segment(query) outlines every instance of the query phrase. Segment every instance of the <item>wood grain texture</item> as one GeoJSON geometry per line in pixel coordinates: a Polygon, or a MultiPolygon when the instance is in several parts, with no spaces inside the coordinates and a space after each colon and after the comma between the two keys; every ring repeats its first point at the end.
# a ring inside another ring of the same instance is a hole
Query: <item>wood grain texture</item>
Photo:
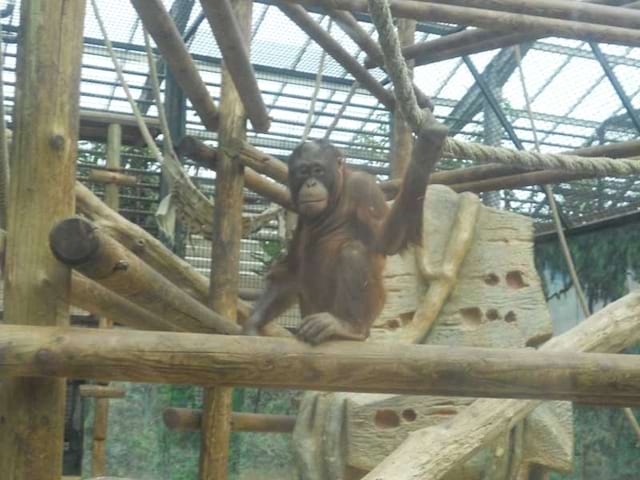
{"type": "MultiPolygon", "coordinates": [[[[215,210],[213,219],[209,306],[233,321],[237,321],[237,307],[239,288],[240,249],[243,230],[242,221],[244,178],[244,167],[233,159],[226,149],[246,140],[246,112],[239,92],[235,85],[228,65],[223,63],[221,89],[219,144],[215,190],[215,210]]],[[[224,386],[205,388],[199,470],[199,480],[226,480],[227,476],[231,423],[232,389],[224,386]]],[[[249,0],[233,0],[233,14],[236,18],[238,31],[249,51],[253,2],[249,0]]]]}
{"type": "MultiPolygon", "coordinates": [[[[528,349],[497,349],[343,341],[312,347],[294,339],[176,333],[75,329],[7,325],[0,328],[0,376],[57,376],[157,383],[249,386],[424,395],[477,396],[575,400],[597,404],[636,404],[640,399],[640,359],[630,355],[585,354],[547,350],[539,352],[528,349]]],[[[640,338],[636,324],[629,327],[629,318],[640,310],[640,292],[599,316],[600,321],[610,323],[595,333],[609,341],[621,340],[624,346],[640,338]],[[624,329],[628,335],[623,338],[619,332],[624,329]]],[[[563,336],[565,345],[579,334],[563,336]]]]}
{"type": "MultiPolygon", "coordinates": [[[[63,325],[68,324],[70,271],[53,257],[47,245],[48,232],[57,221],[73,213],[74,205],[73,189],[77,151],[79,91],[85,0],[34,0],[22,3],[18,47],[16,97],[9,205],[7,252],[5,267],[5,305],[4,320],[10,324],[63,325]]],[[[0,389],[0,469],[3,480],[59,480],[62,474],[65,391],[65,379],[46,379],[20,378],[5,381],[0,389]]]]}
{"type": "Polygon", "coordinates": [[[52,251],[59,260],[69,265],[82,274],[137,305],[148,310],[179,330],[233,334],[238,334],[240,330],[236,323],[230,321],[203,305],[178,288],[124,247],[86,219],[74,217],[59,222],[52,230],[49,238],[52,251]]]}

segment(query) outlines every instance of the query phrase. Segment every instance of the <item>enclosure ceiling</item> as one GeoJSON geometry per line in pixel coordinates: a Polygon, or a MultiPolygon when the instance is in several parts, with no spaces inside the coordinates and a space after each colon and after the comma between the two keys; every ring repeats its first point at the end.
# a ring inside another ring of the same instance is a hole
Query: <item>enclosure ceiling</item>
{"type": "MultiPolygon", "coordinates": [[[[534,120],[543,151],[563,151],[587,145],[628,140],[639,136],[588,43],[556,38],[546,38],[533,43],[524,56],[522,65],[532,104],[534,120]]],[[[273,121],[269,134],[248,133],[251,143],[273,154],[286,155],[302,134],[322,53],[320,47],[269,2],[254,3],[251,55],[263,95],[273,121]]],[[[419,67],[415,70],[415,80],[425,93],[434,99],[436,115],[445,121],[460,139],[478,141],[489,140],[513,147],[503,128],[485,113],[485,104],[468,66],[459,58],[419,67]]],[[[382,176],[387,172],[388,114],[365,90],[358,90],[331,135],[331,140],[347,150],[352,163],[361,165],[382,176]]],[[[573,224],[620,213],[620,209],[635,210],[640,201],[640,189],[635,178],[577,182],[556,187],[565,216],[573,224]]],[[[131,113],[107,56],[93,10],[88,6],[85,28],[86,45],[83,59],[81,109],[131,113]]],[[[496,50],[468,57],[493,90],[517,135],[527,149],[533,148],[533,134],[514,57],[510,51],[496,50]]],[[[135,95],[141,97],[148,73],[140,21],[128,0],[98,0],[98,5],[126,72],[126,77],[135,95]]],[[[188,45],[213,96],[218,98],[220,53],[207,22],[202,22],[200,3],[196,2],[189,15],[185,33],[188,45]]],[[[323,69],[324,78],[315,109],[311,137],[322,137],[347,95],[353,79],[333,58],[327,56],[323,69]]],[[[640,48],[600,44],[601,48],[635,109],[640,109],[640,48]]],[[[502,205],[534,217],[544,224],[548,219],[547,206],[539,188],[501,193],[502,205]]],[[[11,16],[1,20],[5,34],[6,56],[4,67],[8,112],[13,105],[16,43],[20,4],[18,0],[11,16]]],[[[336,24],[329,27],[329,17],[312,12],[313,17],[362,63],[366,56],[336,24]]],[[[456,26],[420,24],[416,40],[436,38],[456,26]]],[[[189,108],[187,120],[190,133],[213,139],[202,127],[193,110],[189,108]]],[[[167,9],[188,6],[192,0],[163,0],[167,9]]],[[[382,82],[387,82],[385,71],[374,69],[371,73],[382,82]]],[[[376,38],[374,27],[360,16],[362,26],[376,38]]],[[[155,107],[149,106],[148,115],[156,115],[155,107]]],[[[0,8],[5,8],[12,1],[2,0],[0,8]]]]}

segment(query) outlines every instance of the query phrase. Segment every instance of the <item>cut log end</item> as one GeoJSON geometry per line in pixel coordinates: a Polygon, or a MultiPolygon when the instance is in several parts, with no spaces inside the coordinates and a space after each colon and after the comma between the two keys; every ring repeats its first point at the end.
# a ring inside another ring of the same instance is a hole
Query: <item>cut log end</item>
{"type": "Polygon", "coordinates": [[[80,265],[88,261],[96,255],[100,245],[99,240],[95,233],[96,228],[88,221],[80,217],[74,217],[59,222],[50,232],[49,240],[51,249],[55,257],[62,262],[70,266],[80,265]]]}

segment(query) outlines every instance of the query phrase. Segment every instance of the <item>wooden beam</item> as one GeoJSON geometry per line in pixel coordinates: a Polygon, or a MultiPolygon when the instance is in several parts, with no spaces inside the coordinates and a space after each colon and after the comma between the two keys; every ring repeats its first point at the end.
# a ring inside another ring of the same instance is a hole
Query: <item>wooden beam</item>
{"type": "Polygon", "coordinates": [[[219,48],[222,54],[225,68],[227,68],[239,93],[239,97],[255,130],[259,132],[268,132],[270,125],[270,119],[260,91],[250,59],[247,44],[248,40],[243,35],[229,0],[200,0],[203,12],[209,23],[219,48]]]}
{"type": "MultiPolygon", "coordinates": [[[[221,87],[221,122],[218,140],[220,149],[216,160],[215,207],[213,219],[209,306],[225,317],[234,321],[238,320],[237,303],[239,288],[239,273],[240,251],[243,228],[242,223],[244,176],[244,167],[233,159],[226,149],[246,140],[246,113],[239,89],[234,83],[232,73],[228,65],[223,63],[221,87]]],[[[203,415],[199,469],[199,480],[227,480],[228,462],[231,427],[232,389],[225,386],[204,389],[203,415]]],[[[237,21],[237,28],[240,38],[248,50],[250,45],[253,4],[251,0],[234,0],[231,14],[237,21]]]]}
{"type": "MultiPolygon", "coordinates": [[[[292,210],[293,206],[288,189],[279,183],[275,183],[265,178],[255,170],[251,168],[244,168],[244,177],[245,187],[286,208],[292,210]]],[[[185,136],[179,143],[176,150],[181,154],[191,159],[199,165],[212,170],[216,170],[217,166],[217,150],[204,144],[201,140],[190,136],[185,136]]],[[[258,150],[253,147],[241,149],[238,154],[242,157],[241,164],[247,165],[255,155],[258,150]]],[[[287,165],[272,157],[266,156],[284,165],[278,169],[284,168],[284,183],[286,183],[287,165]]],[[[273,172],[269,171],[266,175],[274,179],[273,172]]],[[[261,158],[266,155],[262,154],[261,158]]]]}
{"type": "MultiPolygon", "coordinates": [[[[477,29],[455,33],[432,40],[405,47],[402,51],[405,59],[414,61],[415,66],[420,66],[459,57],[520,44],[538,39],[538,35],[515,33],[498,33],[494,31],[477,29]]],[[[377,66],[375,61],[364,62],[370,68],[377,66]]]]}
{"type": "MultiPolygon", "coordinates": [[[[159,273],[181,289],[200,302],[206,304],[209,287],[209,283],[205,277],[197,271],[187,262],[177,256],[167,248],[157,239],[140,227],[126,219],[111,209],[85,186],[77,182],[75,186],[76,205],[78,212],[85,216],[103,231],[128,249],[159,273]]],[[[238,310],[242,317],[249,315],[250,306],[244,302],[240,302],[238,310]]]]}
{"type": "Polygon", "coordinates": [[[89,181],[97,183],[106,184],[106,191],[108,192],[110,186],[136,186],[138,183],[138,178],[134,176],[111,170],[104,170],[92,169],[89,173],[89,181]]]}
{"type": "MultiPolygon", "coordinates": [[[[395,106],[395,99],[392,93],[386,89],[352,56],[315,21],[307,12],[304,8],[299,5],[293,4],[286,0],[276,0],[275,4],[279,7],[282,12],[286,15],[305,32],[322,48],[350,73],[361,86],[367,90],[381,103],[389,110],[393,110],[395,106]]],[[[336,8],[348,10],[350,8],[341,8],[336,5],[336,8]]]]}
{"type": "MultiPolygon", "coordinates": [[[[108,112],[100,112],[88,110],[81,110],[80,115],[80,127],[79,138],[85,140],[103,142],[107,141],[108,133],[108,129],[111,124],[117,124],[121,126],[122,130],[122,143],[128,145],[136,145],[140,146],[144,143],[134,116],[129,114],[114,113],[108,112]]],[[[144,117],[144,121],[150,130],[151,135],[155,137],[160,134],[160,128],[158,118],[144,117]]]]}
{"type": "Polygon", "coordinates": [[[188,330],[164,320],[159,316],[104,287],[98,283],[89,279],[77,272],[73,272],[71,286],[71,304],[95,315],[108,318],[119,324],[138,330],[151,330],[183,332],[188,330]]]}
{"type": "MultiPolygon", "coordinates": [[[[310,346],[294,339],[173,333],[21,326],[0,326],[0,377],[45,376],[93,379],[103,381],[123,381],[180,384],[223,385],[422,395],[570,400],[602,405],[640,405],[640,359],[633,355],[595,354],[549,351],[539,352],[528,349],[499,349],[365,342],[336,341],[318,346],[310,346]]],[[[608,327],[600,331],[607,338],[617,337],[621,311],[608,309],[608,327]]],[[[633,329],[626,323],[627,333],[638,341],[640,330],[636,320],[640,310],[640,292],[635,294],[632,308],[634,316],[633,329]]],[[[623,316],[627,323],[631,310],[626,310],[623,316]]],[[[571,333],[562,338],[575,338],[571,333]]]]}
{"type": "MultiPolygon", "coordinates": [[[[328,14],[343,30],[367,55],[377,59],[382,59],[382,51],[378,43],[371,38],[367,31],[363,29],[355,18],[351,13],[333,8],[330,0],[322,0],[322,4],[324,9],[328,14]]],[[[434,108],[431,101],[414,82],[414,91],[420,108],[434,108]]]]}
{"type": "Polygon", "coordinates": [[[162,0],[130,0],[147,30],[154,40],[173,75],[189,100],[206,128],[211,131],[217,130],[219,121],[218,112],[213,102],[212,98],[199,74],[191,56],[173,20],[165,8],[162,0]]]}
{"type": "MultiPolygon", "coordinates": [[[[408,60],[414,60],[416,66],[423,65],[458,57],[523,43],[536,40],[540,36],[527,33],[497,33],[492,30],[475,29],[456,33],[444,36],[434,40],[419,43],[403,48],[403,56],[408,60]]],[[[372,57],[365,59],[365,67],[370,68],[380,65],[379,61],[372,57]]],[[[625,9],[640,9],[640,3],[624,5],[625,9]]],[[[594,0],[587,2],[578,2],[582,4],[598,4],[594,0]]]]}
{"type": "Polygon", "coordinates": [[[239,327],[203,305],[185,293],[104,232],[87,220],[79,217],[59,221],[51,231],[49,239],[52,251],[57,259],[110,290],[157,315],[165,322],[188,331],[213,333],[238,334],[239,327]]]}
{"type": "Polygon", "coordinates": [[[81,397],[90,398],[110,399],[123,398],[125,397],[126,391],[124,388],[120,387],[109,386],[93,384],[85,384],[80,386],[79,392],[81,397]]]}
{"type": "MultiPolygon", "coordinates": [[[[98,228],[121,244],[174,285],[201,303],[206,304],[209,290],[209,283],[206,278],[187,262],[174,254],[157,239],[137,225],[129,221],[107,206],[87,188],[77,181],[75,187],[76,205],[78,212],[90,219],[98,228]]],[[[270,336],[290,336],[290,332],[273,322],[264,329],[263,334],[270,336]]],[[[246,301],[238,300],[238,318],[241,322],[249,316],[250,306],[246,301]]],[[[106,309],[109,302],[108,298],[101,298],[102,293],[89,290],[92,299],[96,308],[104,302],[106,309]]],[[[116,317],[116,311],[127,312],[123,304],[121,309],[111,311],[107,315],[124,324],[137,328],[143,328],[116,317]]],[[[93,311],[85,305],[78,304],[83,308],[93,311]]],[[[102,313],[98,309],[95,313],[102,313]]],[[[156,325],[160,318],[156,318],[156,325]]]]}
{"type": "MultiPolygon", "coordinates": [[[[47,247],[48,232],[55,222],[73,213],[73,189],[77,151],[79,96],[85,0],[43,0],[22,2],[18,43],[15,119],[12,152],[11,178],[8,202],[8,238],[4,277],[5,281],[4,320],[8,324],[67,325],[69,320],[70,270],[57,262],[47,247]]],[[[6,380],[0,389],[0,469],[4,480],[36,479],[41,480],[59,480],[62,474],[65,394],[66,384],[65,379],[43,379],[22,378],[6,380]]]]}
{"type": "MultiPolygon", "coordinates": [[[[239,412],[233,412],[231,420],[232,431],[239,432],[285,433],[291,433],[295,425],[296,417],[287,415],[274,415],[239,412]]],[[[200,431],[202,423],[202,410],[198,409],[180,408],[166,408],[163,413],[163,419],[165,424],[169,429],[181,431],[200,431]]]]}
{"type": "MultiPolygon", "coordinates": [[[[98,316],[109,318],[122,325],[141,330],[186,331],[164,321],[161,318],[152,314],[148,311],[129,301],[77,272],[72,272],[71,282],[70,303],[75,306],[98,316]]],[[[0,262],[5,262],[6,248],[6,232],[0,229],[0,262]]]]}
{"type": "MultiPolygon", "coordinates": [[[[450,471],[499,436],[511,430],[516,423],[541,404],[539,400],[499,400],[481,399],[474,402],[463,411],[448,421],[444,430],[439,426],[416,431],[392,454],[366,476],[365,480],[406,480],[415,478],[444,479],[450,471]]],[[[634,291],[607,306],[565,333],[551,339],[541,347],[538,354],[553,357],[564,352],[617,352],[637,344],[640,340],[640,325],[637,320],[640,313],[640,291],[634,291]]],[[[607,381],[612,370],[605,369],[594,375],[601,381],[607,381]]],[[[602,394],[609,391],[611,385],[602,385],[602,394]]],[[[577,359],[584,353],[572,353],[577,359]]]]}
{"type": "Polygon", "coordinates": [[[573,1],[568,2],[555,0],[439,0],[437,3],[461,7],[481,9],[540,17],[551,18],[587,23],[598,24],[629,29],[640,29],[640,13],[623,7],[616,7],[605,5],[591,4],[587,2],[573,1]]]}
{"type": "MultiPolygon", "coordinates": [[[[431,21],[471,25],[486,29],[511,33],[515,31],[520,31],[540,37],[551,36],[632,46],[640,46],[640,32],[632,29],[600,25],[511,13],[507,13],[475,8],[470,8],[419,1],[409,0],[391,0],[390,7],[393,15],[402,18],[409,18],[421,21],[431,21]]],[[[332,0],[334,8],[356,12],[368,12],[367,0],[332,0]]],[[[317,4],[316,0],[285,0],[312,5],[317,4]]]]}

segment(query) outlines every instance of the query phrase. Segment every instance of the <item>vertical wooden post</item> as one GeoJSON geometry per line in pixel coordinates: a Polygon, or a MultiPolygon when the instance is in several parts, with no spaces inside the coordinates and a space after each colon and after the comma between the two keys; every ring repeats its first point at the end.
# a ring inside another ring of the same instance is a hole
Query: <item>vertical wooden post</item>
{"type": "MultiPolygon", "coordinates": [[[[113,123],[109,125],[108,129],[107,144],[107,169],[115,171],[119,171],[121,163],[120,159],[122,132],[121,125],[113,123]]],[[[118,213],[119,208],[119,186],[115,183],[107,183],[105,186],[105,203],[112,209],[118,213]]]]}
{"type": "MultiPolygon", "coordinates": [[[[392,114],[391,151],[391,178],[402,178],[408,164],[412,156],[413,144],[413,136],[411,128],[406,122],[403,117],[399,107],[397,105],[392,114]]],[[[407,19],[397,19],[398,36],[402,46],[413,45],[415,38],[416,24],[415,20],[407,19]]],[[[410,61],[408,65],[412,70],[413,61],[410,61]]]]}
{"type": "MultiPolygon", "coordinates": [[[[58,221],[74,213],[75,164],[77,152],[79,89],[85,6],[85,0],[33,0],[22,2],[18,55],[12,174],[10,191],[5,281],[5,322],[12,324],[47,326],[68,324],[70,271],[53,257],[48,242],[49,232],[58,221]]],[[[59,480],[62,474],[65,392],[65,380],[49,378],[14,378],[5,381],[0,391],[0,474],[4,480],[59,480]]],[[[47,362],[47,351],[42,351],[42,361],[47,362]]]]}
{"type": "MultiPolygon", "coordinates": [[[[246,114],[229,72],[223,67],[220,108],[219,151],[216,179],[215,208],[212,238],[211,290],[210,297],[212,308],[226,318],[236,319],[237,315],[236,309],[238,293],[240,245],[242,233],[242,221],[244,174],[243,167],[225,153],[225,147],[246,138],[246,114]]],[[[202,435],[200,465],[200,480],[225,480],[227,475],[229,440],[231,428],[232,389],[224,387],[206,389],[203,410],[202,435]]],[[[249,48],[252,8],[252,0],[234,0],[233,6],[240,28],[249,48]]]]}
{"type": "MultiPolygon", "coordinates": [[[[93,433],[92,468],[92,476],[96,477],[105,476],[107,462],[106,441],[108,428],[109,402],[109,398],[95,398],[95,413],[93,433]]],[[[122,131],[120,124],[110,124],[108,129],[107,144],[107,168],[114,171],[119,171],[121,163],[120,159],[122,131]]],[[[119,210],[119,186],[115,183],[107,183],[105,186],[105,203],[116,212],[119,210]]],[[[113,322],[106,318],[99,318],[99,328],[112,328],[113,322]]]]}

